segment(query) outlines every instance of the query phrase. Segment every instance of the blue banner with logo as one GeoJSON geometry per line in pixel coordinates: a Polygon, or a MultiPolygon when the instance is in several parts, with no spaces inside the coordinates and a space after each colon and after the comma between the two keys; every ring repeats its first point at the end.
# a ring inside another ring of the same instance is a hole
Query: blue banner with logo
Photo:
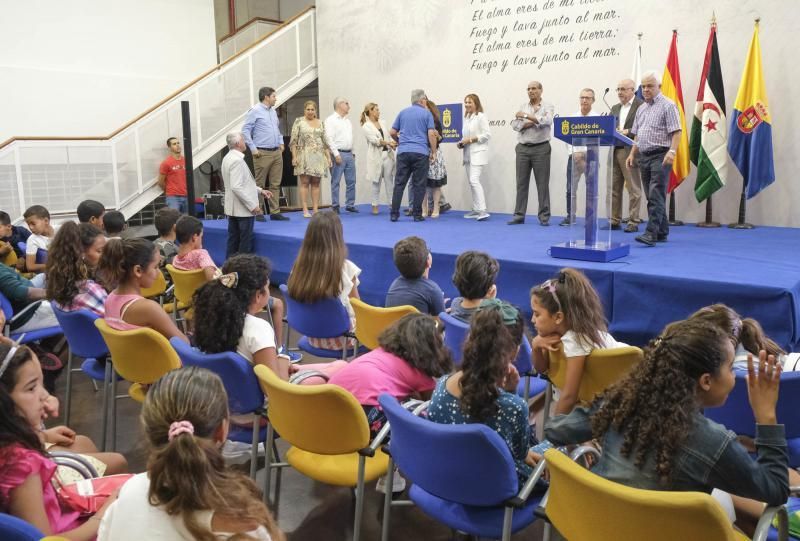
{"type": "Polygon", "coordinates": [[[461,140],[462,136],[463,118],[463,105],[460,103],[437,105],[439,112],[443,130],[443,138],[441,143],[456,143],[461,140]]]}

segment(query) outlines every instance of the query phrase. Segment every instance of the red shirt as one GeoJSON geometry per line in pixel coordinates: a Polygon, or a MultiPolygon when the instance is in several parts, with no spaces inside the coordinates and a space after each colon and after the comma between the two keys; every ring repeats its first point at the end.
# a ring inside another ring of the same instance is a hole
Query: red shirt
{"type": "Polygon", "coordinates": [[[170,154],[161,164],[159,169],[159,173],[166,176],[165,187],[165,194],[168,196],[187,196],[185,165],[185,159],[182,155],[178,160],[170,154]]]}

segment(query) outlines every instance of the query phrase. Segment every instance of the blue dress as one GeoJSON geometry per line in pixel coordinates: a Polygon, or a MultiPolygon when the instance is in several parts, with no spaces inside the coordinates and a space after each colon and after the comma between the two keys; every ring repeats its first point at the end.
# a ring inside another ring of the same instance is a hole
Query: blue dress
{"type": "MultiPolygon", "coordinates": [[[[506,391],[500,389],[500,395],[497,400],[498,410],[496,414],[481,423],[496,431],[507,444],[515,461],[516,470],[521,484],[525,482],[532,472],[532,468],[525,461],[531,442],[531,431],[528,421],[528,406],[522,398],[506,391]]],[[[475,422],[462,410],[460,399],[451,394],[446,388],[447,379],[452,375],[445,375],[438,380],[427,411],[428,419],[441,424],[466,424],[475,422]]]]}

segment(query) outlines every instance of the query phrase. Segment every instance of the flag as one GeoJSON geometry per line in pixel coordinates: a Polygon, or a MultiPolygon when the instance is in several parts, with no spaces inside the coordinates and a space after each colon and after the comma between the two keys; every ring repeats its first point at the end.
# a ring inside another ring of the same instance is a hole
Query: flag
{"type": "Polygon", "coordinates": [[[630,78],[634,81],[635,89],[635,94],[639,99],[643,99],[641,84],[642,77],[641,62],[641,38],[642,34],[640,33],[637,40],[634,53],[633,65],[630,78]]]}
{"type": "Polygon", "coordinates": [[[677,31],[674,31],[665,69],[662,79],[661,92],[676,104],[679,115],[681,130],[680,139],[669,180],[667,191],[672,192],[689,174],[689,152],[682,91],[677,49],[677,31]]]}
{"type": "Polygon", "coordinates": [[[775,181],[773,156],[771,120],[761,65],[761,55],[758,35],[759,27],[756,22],[736,100],[730,127],[731,134],[728,143],[728,151],[734,163],[742,175],[748,200],[775,181]]]}
{"type": "Polygon", "coordinates": [[[713,193],[725,185],[727,173],[727,130],[726,107],[716,33],[716,23],[712,23],[701,75],[690,138],[690,158],[697,168],[697,176],[695,188],[695,196],[698,202],[705,200],[713,193]]]}

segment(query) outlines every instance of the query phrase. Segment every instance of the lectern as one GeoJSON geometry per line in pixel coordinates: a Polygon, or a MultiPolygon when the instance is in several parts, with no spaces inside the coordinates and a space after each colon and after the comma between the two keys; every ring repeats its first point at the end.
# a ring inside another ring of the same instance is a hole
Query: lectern
{"type": "Polygon", "coordinates": [[[602,190],[605,194],[604,199],[606,216],[610,215],[611,191],[611,177],[613,169],[614,146],[631,146],[633,141],[617,132],[615,116],[579,116],[577,117],[562,117],[554,119],[554,133],[555,137],[571,146],[571,176],[567,179],[570,184],[571,213],[568,217],[572,225],[568,227],[569,241],[551,246],[550,253],[551,257],[600,262],[608,262],[628,255],[630,248],[629,244],[611,241],[611,230],[603,231],[598,229],[599,215],[599,195],[602,190]],[[582,226],[575,217],[580,212],[577,206],[579,186],[579,179],[585,176],[585,213],[582,226]],[[608,147],[609,151],[604,158],[600,155],[603,147],[608,147]],[[600,179],[604,179],[604,191],[600,185],[600,179]]]}

